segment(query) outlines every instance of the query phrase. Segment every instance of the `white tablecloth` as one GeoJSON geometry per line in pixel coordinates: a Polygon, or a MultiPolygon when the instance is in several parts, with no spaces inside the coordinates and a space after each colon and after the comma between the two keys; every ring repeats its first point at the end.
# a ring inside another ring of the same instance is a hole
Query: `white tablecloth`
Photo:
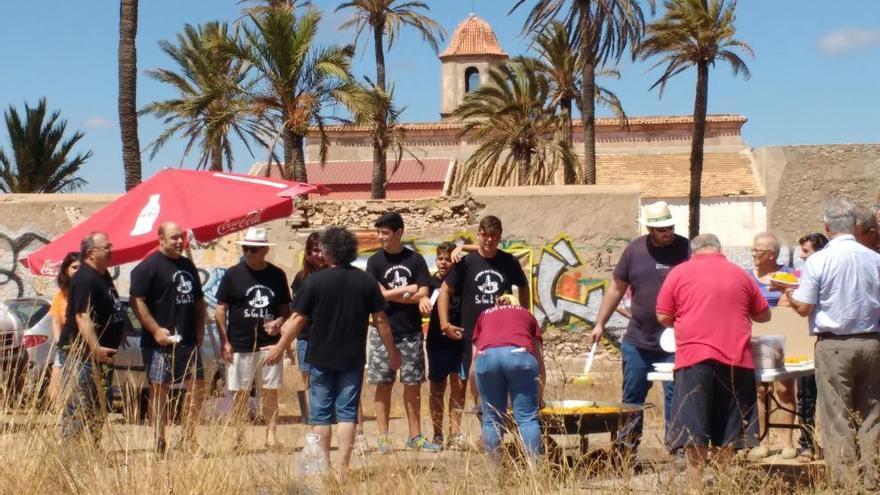
{"type": "MultiPolygon", "coordinates": [[[[777,381],[791,380],[805,376],[813,375],[815,371],[814,365],[811,364],[807,366],[786,366],[786,370],[773,370],[755,369],[756,380],[765,383],[777,381]]],[[[656,371],[648,373],[647,377],[649,381],[674,381],[673,372],[659,372],[656,371]]]]}

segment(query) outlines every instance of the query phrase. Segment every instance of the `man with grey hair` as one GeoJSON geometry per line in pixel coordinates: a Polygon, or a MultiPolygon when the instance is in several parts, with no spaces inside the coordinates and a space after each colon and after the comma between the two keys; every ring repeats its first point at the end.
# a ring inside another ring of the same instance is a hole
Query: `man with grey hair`
{"type": "Polygon", "coordinates": [[[92,232],[81,241],[81,266],[72,278],[68,291],[68,303],[65,322],[61,330],[58,346],[59,359],[62,365],[62,379],[71,392],[61,420],[62,437],[69,438],[78,436],[87,429],[93,442],[99,442],[105,414],[106,406],[101,388],[108,387],[112,374],[113,358],[123,336],[124,311],[113,281],[108,271],[112,256],[112,244],[104,232],[92,232]],[[96,381],[97,375],[101,375],[101,387],[96,381]]]}
{"type": "Polygon", "coordinates": [[[721,464],[728,461],[735,450],[744,446],[747,438],[745,425],[750,417],[756,401],[756,386],[751,350],[751,321],[766,322],[771,316],[769,306],[753,279],[737,265],[727,260],[721,252],[721,244],[715,234],[701,234],[691,241],[691,259],[673,268],[666,278],[657,297],[656,314],[658,321],[665,326],[674,326],[676,346],[674,373],[675,388],[667,439],[668,448],[685,448],[689,481],[696,487],[700,484],[710,445],[719,449],[713,459],[721,464]]]}
{"type": "Polygon", "coordinates": [[[871,207],[867,207],[860,205],[855,205],[855,224],[854,235],[857,241],[864,246],[874,251],[880,251],[880,229],[878,229],[878,223],[877,214],[880,213],[880,208],[877,204],[871,207]]]}
{"type": "Polygon", "coordinates": [[[808,317],[811,334],[816,335],[815,358],[819,408],[823,423],[822,434],[826,463],[832,482],[838,485],[855,482],[860,476],[867,490],[878,488],[875,463],[880,439],[880,323],[880,255],[858,243],[853,234],[857,221],[856,205],[846,199],[833,199],[826,204],[824,220],[830,242],[825,248],[809,257],[803,266],[799,288],[785,290],[793,308],[799,315],[808,317]]]}

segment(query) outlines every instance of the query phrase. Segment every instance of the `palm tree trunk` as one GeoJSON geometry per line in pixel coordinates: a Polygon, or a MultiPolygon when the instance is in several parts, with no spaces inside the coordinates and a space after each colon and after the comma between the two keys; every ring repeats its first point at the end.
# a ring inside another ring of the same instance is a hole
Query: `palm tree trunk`
{"type": "Polygon", "coordinates": [[[583,184],[596,184],[595,116],[595,63],[589,51],[590,45],[589,41],[592,35],[588,34],[589,26],[588,13],[589,9],[585,9],[581,14],[578,28],[581,35],[579,51],[582,62],[582,79],[583,85],[581,97],[581,102],[583,129],[584,149],[583,184]]]}
{"type": "Polygon", "coordinates": [[[692,142],[690,161],[689,223],[689,237],[693,238],[700,233],[700,214],[701,182],[703,166],[703,157],[706,122],[708,91],[709,66],[707,62],[702,60],[697,63],[698,74],[694,107],[692,142]]]}
{"type": "Polygon", "coordinates": [[[121,136],[125,187],[127,191],[141,183],[142,171],[138,131],[136,100],[137,58],[135,44],[138,20],[138,0],[120,0],[118,63],[119,90],[118,101],[118,111],[121,136]]]}
{"type": "MultiPolygon", "coordinates": [[[[573,135],[572,112],[572,99],[566,98],[560,102],[560,106],[563,122],[563,140],[568,147],[573,147],[573,135]]],[[[566,185],[577,184],[579,181],[577,175],[577,167],[572,163],[565,163],[563,173],[563,183],[566,185]]]]}
{"type": "Polygon", "coordinates": [[[282,123],[282,127],[281,136],[283,144],[283,150],[284,162],[281,171],[282,178],[289,180],[294,177],[294,147],[295,147],[293,134],[288,126],[288,121],[290,117],[287,111],[283,110],[281,115],[282,123]]]}
{"type": "Polygon", "coordinates": [[[223,172],[223,149],[222,144],[218,143],[213,146],[211,152],[211,159],[210,170],[218,172],[223,172]]]}
{"type": "Polygon", "coordinates": [[[374,140],[373,149],[373,157],[374,163],[371,184],[371,199],[384,199],[386,196],[386,176],[387,172],[386,151],[379,142],[374,140]]]}
{"type": "MultiPolygon", "coordinates": [[[[385,138],[387,122],[385,108],[376,108],[374,124],[376,129],[373,146],[373,170],[371,184],[371,199],[384,199],[386,195],[386,188],[387,154],[381,141],[385,138]]],[[[376,85],[383,93],[386,89],[385,82],[385,66],[383,46],[384,26],[374,26],[373,32],[376,67],[376,85]]]]}
{"type": "Polygon", "coordinates": [[[301,182],[307,182],[307,174],[305,165],[304,142],[304,136],[296,134],[292,135],[293,148],[292,152],[293,156],[292,158],[293,162],[293,180],[301,182]]]}

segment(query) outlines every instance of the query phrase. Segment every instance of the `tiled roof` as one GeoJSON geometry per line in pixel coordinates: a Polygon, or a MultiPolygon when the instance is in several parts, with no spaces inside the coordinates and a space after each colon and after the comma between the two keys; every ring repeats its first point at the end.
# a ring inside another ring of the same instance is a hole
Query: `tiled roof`
{"type": "Polygon", "coordinates": [[[472,13],[463,21],[457,27],[453,34],[448,48],[440,54],[440,58],[456,56],[479,55],[507,56],[499,44],[493,30],[489,24],[472,13]]]}
{"type": "MultiPolygon", "coordinates": [[[[624,155],[597,155],[597,181],[599,185],[640,185],[642,198],[686,198],[689,192],[690,174],[689,154],[628,154],[624,155]]],[[[739,196],[751,196],[763,194],[754,173],[749,158],[743,154],[735,153],[710,153],[704,155],[704,161],[701,192],[703,197],[739,196]]],[[[478,185],[473,179],[462,185],[464,167],[457,167],[452,192],[460,192],[467,187],[478,185]]],[[[497,178],[493,176],[491,186],[506,185],[497,183],[497,178]]]]}
{"type": "MultiPolygon", "coordinates": [[[[658,125],[681,124],[691,124],[694,120],[689,114],[679,116],[652,116],[632,117],[628,118],[629,125],[658,125]]],[[[435,122],[420,122],[403,123],[399,126],[405,131],[460,130],[463,126],[462,121],[451,120],[435,122]]],[[[707,115],[707,123],[723,123],[727,122],[738,123],[744,123],[748,120],[744,116],[731,114],[707,115]]],[[[336,125],[334,126],[325,126],[325,132],[367,132],[371,129],[369,125],[336,125]]],[[[619,127],[619,121],[615,118],[602,117],[596,119],[596,127],[619,127]]],[[[574,119],[573,126],[580,128],[583,122],[579,119],[574,119]]],[[[313,132],[317,131],[316,127],[309,130],[313,132]]]]}
{"type": "MultiPolygon", "coordinates": [[[[371,184],[373,160],[364,160],[360,161],[327,161],[324,166],[317,162],[306,162],[306,171],[309,182],[326,185],[332,189],[334,185],[371,184]]],[[[414,159],[402,160],[397,170],[392,173],[393,160],[388,160],[389,184],[443,184],[453,160],[446,158],[421,159],[421,164],[414,159]]],[[[251,168],[249,175],[265,175],[265,163],[257,163],[251,168]]],[[[273,165],[271,172],[271,176],[280,176],[278,169],[273,165]]]]}

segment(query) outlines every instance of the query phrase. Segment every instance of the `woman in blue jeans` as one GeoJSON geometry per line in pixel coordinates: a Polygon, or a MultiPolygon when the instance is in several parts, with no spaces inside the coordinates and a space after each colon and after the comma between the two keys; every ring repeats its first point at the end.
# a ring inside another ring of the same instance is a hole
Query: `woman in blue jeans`
{"type": "Polygon", "coordinates": [[[483,312],[477,320],[473,334],[474,365],[477,385],[482,401],[482,436],[485,447],[492,461],[500,461],[499,449],[505,428],[504,417],[507,413],[509,395],[512,401],[512,409],[527,456],[532,464],[542,454],[541,431],[539,417],[539,409],[542,401],[545,373],[540,326],[530,312],[521,306],[513,295],[505,295],[498,298],[496,306],[483,312]]]}

